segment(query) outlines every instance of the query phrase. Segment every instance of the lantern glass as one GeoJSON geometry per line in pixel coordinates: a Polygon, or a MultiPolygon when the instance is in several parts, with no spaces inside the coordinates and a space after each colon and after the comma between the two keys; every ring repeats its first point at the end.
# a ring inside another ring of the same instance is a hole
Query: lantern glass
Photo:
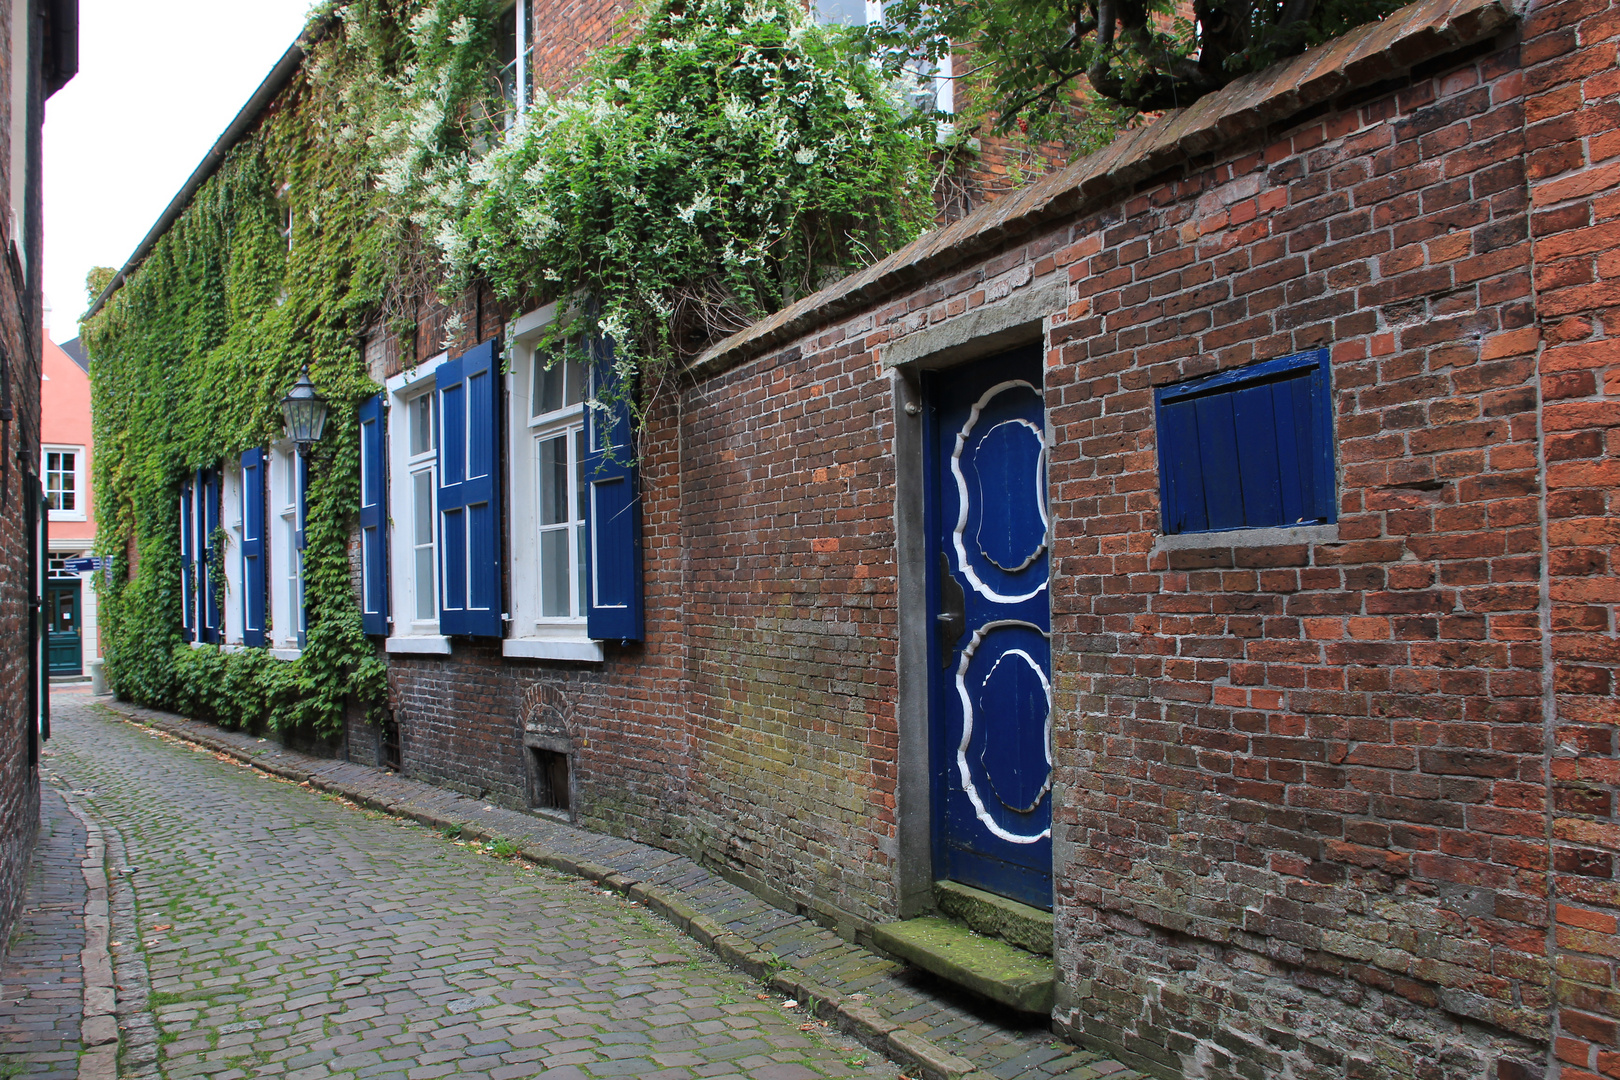
{"type": "Polygon", "coordinates": [[[287,437],[301,446],[309,446],[320,441],[327,417],[327,403],[315,390],[305,367],[298,382],[281,401],[287,437]]]}

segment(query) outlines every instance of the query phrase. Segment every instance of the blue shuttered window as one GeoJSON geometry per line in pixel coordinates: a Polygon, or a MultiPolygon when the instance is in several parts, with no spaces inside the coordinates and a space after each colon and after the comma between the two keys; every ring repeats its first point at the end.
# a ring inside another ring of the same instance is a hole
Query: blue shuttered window
{"type": "Polygon", "coordinates": [[[384,429],[384,394],[377,394],[359,406],[361,477],[359,521],[361,532],[362,580],[362,623],[365,634],[383,636],[388,634],[389,609],[387,563],[386,463],[384,429]]]}
{"type": "Polygon", "coordinates": [[[1175,534],[1329,523],[1337,521],[1328,353],[1325,349],[1248,366],[1156,390],[1161,505],[1164,534],[1175,534]]]}
{"type": "Polygon", "coordinates": [[[194,479],[189,479],[182,483],[180,494],[180,539],[182,639],[189,642],[196,639],[195,569],[196,547],[194,540],[195,520],[194,479]]]}
{"type": "Polygon", "coordinates": [[[242,483],[242,535],[241,556],[243,644],[254,647],[266,646],[265,614],[267,594],[267,583],[265,549],[265,490],[266,456],[261,448],[252,448],[241,455],[242,483]]]}
{"type": "Polygon", "coordinates": [[[637,641],[644,639],[639,496],[632,435],[629,389],[621,391],[614,368],[610,338],[593,343],[590,391],[586,404],[587,454],[585,459],[587,552],[587,634],[593,639],[637,641]]]}
{"type": "Polygon", "coordinates": [[[440,633],[500,637],[502,629],[500,474],[499,470],[501,397],[496,342],[492,339],[441,365],[436,376],[441,432],[439,451],[439,521],[442,540],[440,633]]]}

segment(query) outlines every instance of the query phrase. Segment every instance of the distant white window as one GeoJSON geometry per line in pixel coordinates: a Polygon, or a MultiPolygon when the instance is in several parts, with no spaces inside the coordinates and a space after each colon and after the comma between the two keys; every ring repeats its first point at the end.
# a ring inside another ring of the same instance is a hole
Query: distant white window
{"type": "Polygon", "coordinates": [[[386,496],[392,525],[390,553],[391,626],[387,646],[389,652],[449,652],[448,640],[439,635],[439,618],[441,605],[439,516],[437,510],[440,421],[436,374],[449,356],[445,352],[387,381],[389,482],[386,496]]]}
{"type": "Polygon", "coordinates": [[[269,569],[270,577],[271,617],[268,637],[273,647],[288,650],[302,648],[306,626],[302,568],[303,544],[303,480],[299,457],[292,444],[272,445],[269,457],[269,514],[271,547],[269,569]]]}
{"type": "Polygon", "coordinates": [[[243,639],[243,603],[242,558],[244,512],[242,470],[239,462],[228,461],[222,469],[221,509],[224,550],[219,554],[225,577],[225,590],[223,640],[229,644],[240,644],[243,639]]]}
{"type": "Polygon", "coordinates": [[[85,453],[83,447],[46,447],[43,452],[42,471],[50,520],[87,521],[87,492],[85,486],[85,453]]]}

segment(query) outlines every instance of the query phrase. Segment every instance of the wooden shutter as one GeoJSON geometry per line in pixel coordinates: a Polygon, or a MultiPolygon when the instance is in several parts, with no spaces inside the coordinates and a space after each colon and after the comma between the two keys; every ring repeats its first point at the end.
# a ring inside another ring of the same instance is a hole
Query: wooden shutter
{"type": "Polygon", "coordinates": [[[267,572],[265,554],[265,474],[266,456],[262,448],[251,448],[241,455],[242,481],[242,597],[243,641],[246,646],[262,647],[267,644],[265,629],[265,612],[267,596],[267,572]]]}
{"type": "Polygon", "coordinates": [[[1170,534],[1329,523],[1336,520],[1330,389],[1326,349],[1240,368],[1156,391],[1162,520],[1164,532],[1170,534]]]}
{"type": "Polygon", "coordinates": [[[500,477],[499,473],[501,396],[496,344],[493,338],[442,364],[437,373],[441,428],[439,506],[442,544],[440,632],[500,638],[502,626],[500,477]]]}
{"type": "Polygon", "coordinates": [[[638,641],[644,638],[639,493],[632,438],[631,387],[621,391],[614,368],[611,338],[593,343],[589,397],[586,403],[587,453],[584,465],[586,483],[587,575],[587,633],[593,639],[638,641]]]}
{"type": "MultiPolygon", "coordinates": [[[[297,481],[295,520],[295,546],[300,560],[307,547],[307,496],[309,472],[307,455],[300,450],[294,452],[293,460],[297,481]]],[[[298,609],[291,614],[295,621],[297,646],[301,649],[306,643],[307,619],[307,565],[300,561],[298,609]]]]}
{"type": "Polygon", "coordinates": [[[194,478],[190,478],[182,483],[180,495],[180,542],[182,639],[189,642],[194,640],[196,635],[195,570],[195,555],[194,532],[195,525],[194,502],[194,478]]]}
{"type": "Polygon", "coordinates": [[[388,634],[389,599],[388,594],[386,486],[385,421],[384,395],[380,393],[362,402],[359,408],[361,473],[359,521],[361,532],[362,578],[362,623],[365,634],[383,636],[388,634]]]}

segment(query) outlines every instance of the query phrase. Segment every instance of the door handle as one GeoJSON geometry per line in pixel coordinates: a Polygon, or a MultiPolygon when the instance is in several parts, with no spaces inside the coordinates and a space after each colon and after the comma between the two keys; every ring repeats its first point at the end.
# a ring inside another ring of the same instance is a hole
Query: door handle
{"type": "Polygon", "coordinates": [[[937,633],[942,660],[942,666],[948,668],[951,664],[954,647],[965,631],[965,593],[951,572],[949,558],[944,552],[939,552],[939,570],[941,609],[935,616],[937,633]]]}

